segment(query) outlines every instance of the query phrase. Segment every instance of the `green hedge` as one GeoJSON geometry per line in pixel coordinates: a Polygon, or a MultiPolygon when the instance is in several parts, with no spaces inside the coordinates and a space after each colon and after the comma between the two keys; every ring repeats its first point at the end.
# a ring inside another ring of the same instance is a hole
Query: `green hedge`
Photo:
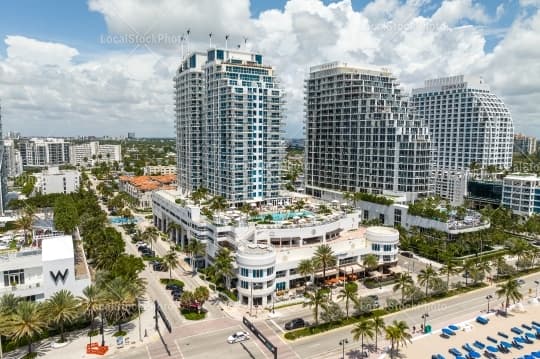
{"type": "Polygon", "coordinates": [[[203,310],[201,313],[196,312],[198,311],[194,311],[187,309],[181,309],[180,311],[183,316],[188,320],[201,320],[205,318],[206,314],[203,310]]]}
{"type": "Polygon", "coordinates": [[[391,278],[381,279],[380,280],[368,278],[369,279],[364,280],[363,284],[369,289],[377,288],[381,286],[384,286],[393,284],[397,282],[397,278],[392,277],[391,278]]]}
{"type": "Polygon", "coordinates": [[[218,287],[217,290],[222,293],[229,297],[232,300],[236,302],[237,300],[238,302],[238,298],[236,294],[227,289],[222,287],[218,287]]]}
{"type": "Polygon", "coordinates": [[[172,284],[176,285],[180,287],[184,287],[184,285],[185,285],[183,281],[176,279],[162,278],[161,277],[160,282],[165,285],[172,284]]]}

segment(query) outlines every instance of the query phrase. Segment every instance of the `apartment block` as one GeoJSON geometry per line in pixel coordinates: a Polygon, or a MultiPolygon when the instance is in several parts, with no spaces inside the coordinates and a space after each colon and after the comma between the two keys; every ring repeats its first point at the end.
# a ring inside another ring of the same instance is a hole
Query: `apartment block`
{"type": "Polygon", "coordinates": [[[535,154],[537,150],[537,139],[532,136],[527,136],[519,133],[514,135],[514,152],[522,154],[527,155],[535,154]]]}
{"type": "Polygon", "coordinates": [[[70,163],[69,150],[70,144],[63,139],[57,138],[34,138],[30,139],[19,141],[19,149],[24,167],[42,167],[66,164],[70,163]]]}

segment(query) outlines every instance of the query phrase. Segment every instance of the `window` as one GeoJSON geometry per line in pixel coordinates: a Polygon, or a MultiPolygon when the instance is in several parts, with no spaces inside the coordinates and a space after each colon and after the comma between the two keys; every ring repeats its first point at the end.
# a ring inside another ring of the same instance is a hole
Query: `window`
{"type": "Polygon", "coordinates": [[[241,276],[246,277],[250,276],[249,275],[249,270],[246,268],[240,268],[241,270],[241,276]]]}
{"type": "Polygon", "coordinates": [[[272,275],[274,271],[274,267],[269,267],[271,268],[267,268],[267,276],[268,276],[272,275]]]}
{"type": "Polygon", "coordinates": [[[289,270],[289,275],[295,275],[297,273],[297,269],[295,268],[293,268],[289,270]]]}
{"type": "Polygon", "coordinates": [[[5,287],[9,287],[11,285],[15,285],[24,284],[24,272],[23,268],[18,270],[14,270],[4,271],[4,285],[5,287]]]}
{"type": "Polygon", "coordinates": [[[383,248],[383,249],[386,253],[386,251],[391,251],[392,249],[392,245],[390,244],[385,244],[383,248]]]}
{"type": "Polygon", "coordinates": [[[286,270],[280,270],[282,271],[277,271],[276,274],[276,278],[281,278],[286,276],[286,270]]]}
{"type": "Polygon", "coordinates": [[[263,283],[252,283],[253,288],[254,290],[258,290],[263,289],[263,283]]]}
{"type": "Polygon", "coordinates": [[[273,285],[273,280],[269,281],[267,281],[267,288],[271,288],[273,285]]]}
{"type": "Polygon", "coordinates": [[[259,278],[263,277],[263,270],[261,269],[255,269],[251,272],[253,273],[253,277],[255,278],[259,278]]]}
{"type": "Polygon", "coordinates": [[[241,287],[241,288],[246,289],[250,288],[249,287],[249,282],[245,281],[240,281],[241,287]]]}
{"type": "Polygon", "coordinates": [[[372,250],[375,251],[380,251],[380,244],[372,243],[372,250]]]}
{"type": "Polygon", "coordinates": [[[286,283],[284,282],[279,282],[277,283],[276,284],[276,290],[285,290],[286,288],[286,283]]]}

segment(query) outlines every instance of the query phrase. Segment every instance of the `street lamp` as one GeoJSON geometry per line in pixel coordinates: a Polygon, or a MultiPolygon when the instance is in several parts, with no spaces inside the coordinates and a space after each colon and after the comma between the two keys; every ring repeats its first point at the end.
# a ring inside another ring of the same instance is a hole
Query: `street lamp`
{"type": "Polygon", "coordinates": [[[534,281],[534,282],[536,285],[536,293],[535,297],[538,298],[538,288],[540,284],[540,282],[537,280],[534,281]]]}
{"type": "Polygon", "coordinates": [[[426,321],[429,316],[430,315],[426,312],[427,313],[422,314],[421,318],[423,319],[423,331],[425,334],[426,322],[426,321]]]}
{"type": "Polygon", "coordinates": [[[100,332],[101,330],[102,339],[101,346],[103,347],[105,346],[104,331],[104,318],[103,311],[101,311],[101,325],[100,332]]]}
{"type": "Polygon", "coordinates": [[[348,344],[348,339],[342,339],[339,343],[339,344],[342,348],[342,359],[345,359],[344,353],[345,349],[345,345],[348,344]]]}
{"type": "Polygon", "coordinates": [[[492,295],[488,295],[486,296],[487,304],[487,313],[491,312],[490,311],[490,300],[494,298],[493,297],[492,295]]]}

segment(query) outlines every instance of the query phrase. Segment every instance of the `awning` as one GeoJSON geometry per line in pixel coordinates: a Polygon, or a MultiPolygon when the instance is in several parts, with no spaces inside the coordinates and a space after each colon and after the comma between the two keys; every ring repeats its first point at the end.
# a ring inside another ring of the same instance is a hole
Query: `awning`
{"type": "Polygon", "coordinates": [[[398,273],[402,273],[407,271],[403,268],[399,266],[394,266],[396,267],[390,267],[389,270],[392,271],[392,272],[397,274],[398,273]]]}
{"type": "Polygon", "coordinates": [[[351,264],[351,265],[340,267],[340,271],[346,274],[355,273],[357,273],[363,271],[363,267],[357,264],[351,264]]]}
{"type": "MultiPolygon", "coordinates": [[[[335,268],[331,269],[327,269],[325,274],[326,274],[327,277],[330,276],[334,275],[335,276],[338,272],[339,271],[335,268]]],[[[320,271],[315,273],[315,277],[323,277],[323,271],[320,271]]]]}

